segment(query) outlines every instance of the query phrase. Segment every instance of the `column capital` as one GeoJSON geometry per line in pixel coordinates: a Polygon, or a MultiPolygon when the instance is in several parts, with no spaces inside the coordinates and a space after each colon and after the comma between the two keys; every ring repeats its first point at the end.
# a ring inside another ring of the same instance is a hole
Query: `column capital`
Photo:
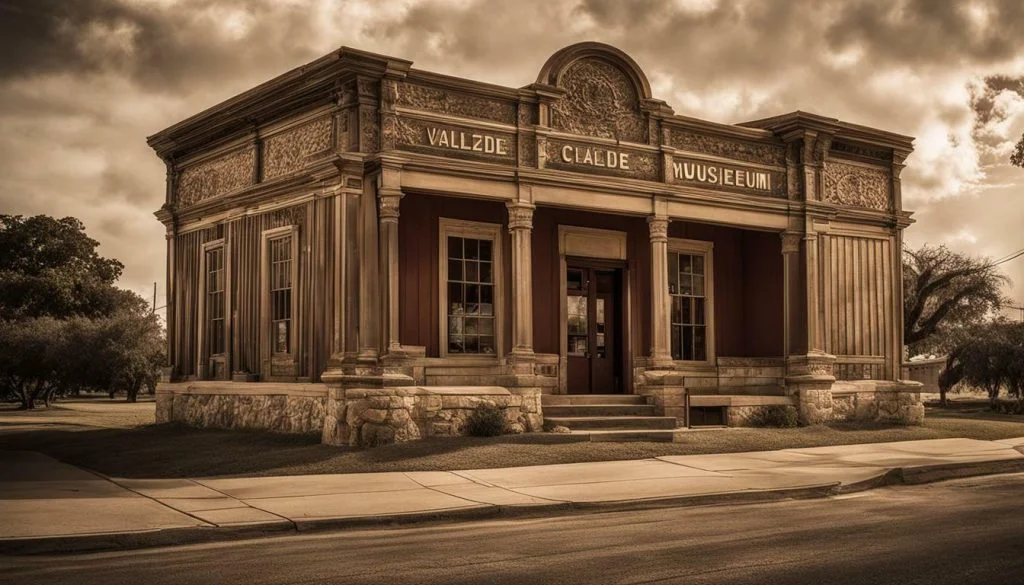
{"type": "Polygon", "coordinates": [[[782,254],[789,254],[798,253],[800,244],[804,237],[803,234],[796,232],[780,232],[782,254]]]}
{"type": "Polygon", "coordinates": [[[533,204],[520,201],[507,201],[506,206],[508,213],[508,230],[520,230],[518,229],[532,230],[533,226],[533,218],[535,207],[533,204]]]}
{"type": "Polygon", "coordinates": [[[397,223],[400,214],[399,209],[399,204],[404,195],[401,190],[383,188],[378,190],[379,212],[380,222],[385,223],[390,222],[397,223]]]}
{"type": "Polygon", "coordinates": [[[669,220],[667,217],[655,216],[649,216],[647,219],[649,230],[650,241],[653,243],[667,243],[668,239],[668,230],[669,220]]]}

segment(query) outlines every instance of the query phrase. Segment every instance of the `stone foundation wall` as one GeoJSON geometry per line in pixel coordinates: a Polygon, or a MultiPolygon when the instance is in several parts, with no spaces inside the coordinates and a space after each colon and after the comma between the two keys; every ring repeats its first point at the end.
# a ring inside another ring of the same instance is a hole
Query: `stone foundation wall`
{"type": "Polygon", "coordinates": [[[913,381],[853,381],[849,382],[837,382],[833,390],[833,405],[836,420],[863,420],[910,425],[918,425],[923,423],[924,415],[924,408],[921,398],[921,384],[913,381]]]}
{"type": "Polygon", "coordinates": [[[318,384],[274,384],[215,382],[194,382],[196,383],[159,384],[157,388],[156,423],[176,422],[196,427],[211,428],[265,430],[273,432],[304,434],[319,434],[323,428],[326,397],[326,386],[318,384]]]}
{"type": "Polygon", "coordinates": [[[457,436],[465,434],[466,420],[477,407],[484,405],[501,408],[511,432],[536,432],[542,430],[541,393],[540,388],[466,387],[438,387],[404,386],[388,388],[344,388],[332,386],[329,390],[323,435],[323,443],[344,446],[372,446],[438,436],[457,436]]]}

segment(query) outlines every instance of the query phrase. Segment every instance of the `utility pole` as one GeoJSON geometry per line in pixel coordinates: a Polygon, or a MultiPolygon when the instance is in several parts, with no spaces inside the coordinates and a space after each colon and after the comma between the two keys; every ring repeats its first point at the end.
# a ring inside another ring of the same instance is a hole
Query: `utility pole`
{"type": "Polygon", "coordinates": [[[155,314],[156,306],[157,283],[154,280],[153,287],[153,300],[151,306],[151,314],[155,314]]]}

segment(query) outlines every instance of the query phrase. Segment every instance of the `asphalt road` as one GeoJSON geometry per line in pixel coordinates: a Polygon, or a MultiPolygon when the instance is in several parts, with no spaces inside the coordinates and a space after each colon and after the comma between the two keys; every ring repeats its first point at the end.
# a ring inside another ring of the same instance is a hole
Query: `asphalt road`
{"type": "Polygon", "coordinates": [[[828,584],[859,583],[882,584],[1024,584],[1024,474],[959,480],[922,486],[888,488],[832,499],[572,515],[564,517],[489,521],[268,538],[239,542],[99,554],[0,558],[0,582],[21,584],[116,584],[151,585],[194,583],[258,585],[266,583],[465,584],[671,583],[828,584]]]}

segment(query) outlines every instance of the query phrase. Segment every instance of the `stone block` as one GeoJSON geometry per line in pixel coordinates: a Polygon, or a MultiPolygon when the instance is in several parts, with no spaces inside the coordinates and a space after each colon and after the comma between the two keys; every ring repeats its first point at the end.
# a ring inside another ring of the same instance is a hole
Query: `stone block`
{"type": "Polygon", "coordinates": [[[360,418],[367,423],[380,424],[384,423],[387,420],[389,412],[387,409],[367,408],[360,413],[360,418]]]}

